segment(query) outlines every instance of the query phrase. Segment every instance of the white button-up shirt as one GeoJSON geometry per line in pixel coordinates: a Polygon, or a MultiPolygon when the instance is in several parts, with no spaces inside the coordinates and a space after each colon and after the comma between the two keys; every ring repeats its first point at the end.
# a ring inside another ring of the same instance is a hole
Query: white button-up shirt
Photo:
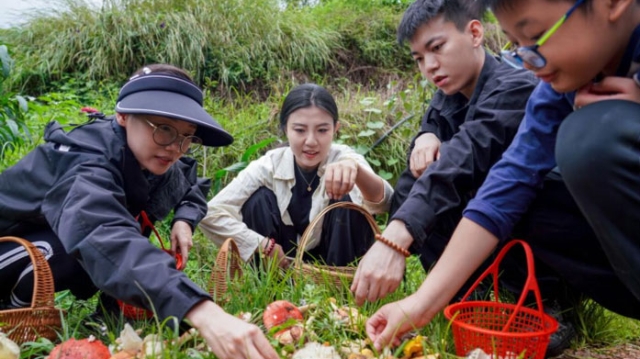
{"type": "MultiPolygon", "coordinates": [[[[264,156],[252,162],[228,185],[217,194],[208,204],[208,213],[199,225],[202,232],[219,246],[228,238],[233,238],[237,245],[241,256],[245,261],[249,259],[265,236],[250,229],[243,222],[241,208],[254,192],[263,186],[273,191],[277,199],[278,206],[283,223],[287,225],[294,225],[287,210],[292,197],[292,189],[295,184],[294,154],[288,146],[268,151],[264,156]]],[[[328,205],[329,199],[326,195],[323,177],[325,164],[349,158],[355,160],[363,168],[369,171],[373,171],[363,156],[357,153],[348,146],[333,143],[326,160],[320,164],[317,174],[320,178],[319,184],[312,196],[312,201],[309,215],[311,220],[324,208],[328,205]]],[[[384,198],[378,203],[366,201],[358,187],[354,186],[349,194],[353,203],[361,205],[372,214],[383,213],[389,210],[393,189],[387,181],[383,180],[384,186],[384,198]]],[[[320,236],[316,236],[307,243],[305,250],[317,247],[320,236]]]]}

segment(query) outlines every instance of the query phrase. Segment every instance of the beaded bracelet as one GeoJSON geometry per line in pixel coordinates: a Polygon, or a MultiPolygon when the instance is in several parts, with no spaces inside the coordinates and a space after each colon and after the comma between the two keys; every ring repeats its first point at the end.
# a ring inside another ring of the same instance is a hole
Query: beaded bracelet
{"type": "Polygon", "coordinates": [[[401,254],[405,257],[409,257],[411,253],[407,250],[401,247],[397,244],[391,241],[384,237],[380,234],[375,234],[375,239],[383,243],[396,251],[401,254]]]}
{"type": "Polygon", "coordinates": [[[275,247],[276,242],[275,241],[273,238],[269,238],[268,241],[268,242],[263,252],[265,256],[269,256],[275,247]]]}

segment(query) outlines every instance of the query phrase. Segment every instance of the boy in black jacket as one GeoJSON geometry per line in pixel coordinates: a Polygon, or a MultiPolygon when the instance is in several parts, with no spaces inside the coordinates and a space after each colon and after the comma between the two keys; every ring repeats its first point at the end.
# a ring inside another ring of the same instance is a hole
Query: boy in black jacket
{"type": "MultiPolygon", "coordinates": [[[[438,88],[422,121],[421,129],[411,144],[407,168],[397,182],[391,206],[390,221],[382,236],[403,248],[419,255],[425,270],[429,270],[441,254],[466,204],[483,181],[492,166],[511,143],[523,116],[527,99],[537,83],[536,79],[525,71],[515,69],[489,54],[483,47],[484,29],[480,19],[482,14],[461,0],[442,1],[436,0],[418,0],[407,9],[398,29],[398,42],[408,41],[414,58],[422,74],[438,88]]],[[[395,290],[399,284],[405,269],[404,256],[378,240],[360,262],[352,287],[358,303],[376,300],[395,290]]]]}

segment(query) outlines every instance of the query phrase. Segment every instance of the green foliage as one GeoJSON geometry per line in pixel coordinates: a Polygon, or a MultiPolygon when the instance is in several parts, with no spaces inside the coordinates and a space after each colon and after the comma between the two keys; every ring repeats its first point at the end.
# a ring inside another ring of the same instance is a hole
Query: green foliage
{"type": "Polygon", "coordinates": [[[255,154],[269,146],[273,142],[277,140],[276,138],[268,138],[248,147],[246,151],[242,155],[241,160],[215,172],[213,178],[212,195],[214,195],[222,189],[222,181],[228,174],[236,174],[244,169],[252,160],[256,158],[255,154]]]}
{"type": "Polygon", "coordinates": [[[0,38],[12,44],[21,61],[13,80],[24,88],[39,92],[51,89],[51,84],[71,74],[80,81],[87,82],[107,80],[118,83],[143,64],[158,62],[170,63],[192,71],[198,82],[216,86],[220,92],[232,87],[242,89],[269,89],[272,83],[286,77],[312,77],[330,74],[345,74],[366,84],[372,81],[371,74],[376,72],[393,73],[410,66],[411,60],[395,42],[395,27],[403,10],[398,6],[375,6],[366,1],[356,4],[346,0],[325,1],[315,6],[291,7],[282,8],[278,0],[219,0],[109,0],[97,11],[81,0],[63,0],[64,9],[32,14],[28,24],[0,33],[0,38]]]}
{"type": "Polygon", "coordinates": [[[29,107],[26,98],[20,95],[10,92],[6,87],[4,83],[10,75],[14,63],[9,54],[7,46],[0,44],[0,65],[1,67],[0,76],[0,159],[4,157],[4,153],[7,148],[13,148],[29,138],[29,132],[24,120],[29,107]]]}

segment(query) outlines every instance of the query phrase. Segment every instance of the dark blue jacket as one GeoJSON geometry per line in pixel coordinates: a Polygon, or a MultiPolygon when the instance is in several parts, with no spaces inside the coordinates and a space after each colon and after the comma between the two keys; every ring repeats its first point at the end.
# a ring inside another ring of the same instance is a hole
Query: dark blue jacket
{"type": "Polygon", "coordinates": [[[153,220],[162,220],[174,209],[174,220],[185,220],[194,227],[207,214],[206,196],[210,182],[196,178],[197,163],[192,159],[182,158],[162,176],[154,176],[143,170],[126,144],[126,132],[114,119],[94,121],[76,128],[67,134],[57,122],[50,122],[45,129],[45,143],[36,148],[15,165],[0,173],[0,235],[20,235],[49,226],[58,237],[68,253],[77,259],[89,275],[95,286],[114,297],[144,307],[148,295],[160,317],[175,316],[181,320],[189,309],[208,295],[175,268],[173,258],[154,246],[140,232],[140,226],[134,217],[144,209],[153,220]]]}
{"type": "MultiPolygon", "coordinates": [[[[561,123],[573,110],[575,92],[563,94],[554,91],[548,83],[540,83],[532,95],[527,105],[525,117],[512,144],[498,163],[491,169],[490,174],[475,198],[469,204],[463,213],[465,217],[479,224],[501,240],[508,239],[514,226],[526,211],[536,195],[546,174],[556,166],[554,151],[558,129],[561,123]]],[[[638,69],[640,65],[640,26],[638,26],[632,35],[626,52],[617,71],[617,76],[638,78],[638,69]]]]}

